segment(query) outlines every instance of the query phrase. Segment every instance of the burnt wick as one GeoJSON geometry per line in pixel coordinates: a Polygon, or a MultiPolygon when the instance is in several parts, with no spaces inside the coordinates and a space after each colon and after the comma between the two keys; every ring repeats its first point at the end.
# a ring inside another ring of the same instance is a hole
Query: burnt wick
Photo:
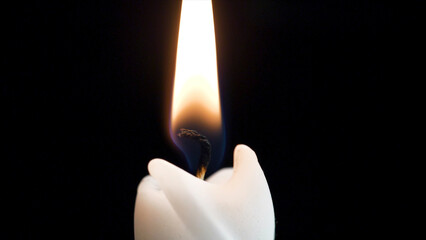
{"type": "Polygon", "coordinates": [[[201,154],[199,164],[197,169],[196,176],[197,177],[201,179],[204,179],[207,168],[211,158],[211,145],[206,136],[202,135],[196,131],[194,130],[187,129],[181,128],[179,134],[178,132],[178,137],[188,138],[199,142],[201,147],[201,154]]]}

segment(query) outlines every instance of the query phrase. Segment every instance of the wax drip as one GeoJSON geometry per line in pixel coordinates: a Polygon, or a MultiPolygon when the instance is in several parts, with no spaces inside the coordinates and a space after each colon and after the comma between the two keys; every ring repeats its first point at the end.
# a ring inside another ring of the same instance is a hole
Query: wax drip
{"type": "Polygon", "coordinates": [[[178,137],[182,137],[187,138],[198,141],[200,143],[201,151],[200,159],[196,173],[196,177],[201,178],[199,179],[204,179],[207,168],[211,158],[211,145],[207,138],[203,135],[194,130],[187,129],[181,128],[179,134],[178,132],[178,137]]]}

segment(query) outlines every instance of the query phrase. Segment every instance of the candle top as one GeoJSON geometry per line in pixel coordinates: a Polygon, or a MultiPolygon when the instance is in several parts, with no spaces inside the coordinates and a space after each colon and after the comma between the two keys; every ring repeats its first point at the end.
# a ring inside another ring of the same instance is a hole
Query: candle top
{"type": "MultiPolygon", "coordinates": [[[[275,230],[273,205],[268,185],[265,177],[253,150],[244,145],[238,145],[234,152],[234,168],[228,168],[219,171],[204,181],[192,175],[170,163],[161,159],[153,159],[148,166],[151,177],[144,178],[138,189],[138,199],[155,194],[162,196],[155,200],[155,204],[163,205],[162,209],[168,209],[166,219],[175,216],[174,222],[181,224],[182,229],[177,230],[190,239],[273,239],[275,230]]],[[[140,213],[135,209],[135,227],[146,224],[143,216],[159,213],[151,213],[152,209],[140,213]]]]}

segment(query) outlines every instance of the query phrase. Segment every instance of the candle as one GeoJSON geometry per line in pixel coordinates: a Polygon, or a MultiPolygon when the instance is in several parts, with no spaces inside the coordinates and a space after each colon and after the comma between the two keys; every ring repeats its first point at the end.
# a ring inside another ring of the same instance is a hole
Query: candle
{"type": "Polygon", "coordinates": [[[150,175],[143,178],[139,185],[135,205],[134,226],[135,240],[157,239],[273,239],[275,230],[273,205],[268,185],[255,153],[248,146],[238,145],[234,151],[234,167],[220,170],[212,175],[205,181],[203,180],[207,167],[214,170],[218,168],[223,148],[222,123],[217,72],[213,12],[211,0],[183,0],[180,21],[176,67],[171,114],[170,133],[173,140],[184,153],[191,169],[197,164],[197,177],[164,160],[154,159],[147,165],[150,175]],[[200,154],[194,146],[178,138],[178,130],[184,133],[201,141],[201,159],[194,157],[200,154]],[[209,162],[211,149],[211,164],[209,162]],[[189,128],[194,130],[180,128],[189,128]]]}
{"type": "Polygon", "coordinates": [[[274,239],[274,214],[272,201],[267,182],[254,151],[244,145],[238,145],[234,152],[234,168],[227,168],[220,170],[204,181],[190,174],[166,161],[159,159],[152,160],[148,166],[150,176],[146,176],[141,182],[138,188],[135,210],[135,240],[154,239],[242,239],[246,240],[253,239],[274,239]]]}

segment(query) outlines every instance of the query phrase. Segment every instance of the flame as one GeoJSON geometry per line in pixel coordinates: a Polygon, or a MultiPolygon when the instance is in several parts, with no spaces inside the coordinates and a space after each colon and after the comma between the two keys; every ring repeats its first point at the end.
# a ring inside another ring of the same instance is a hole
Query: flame
{"type": "Polygon", "coordinates": [[[171,111],[170,132],[172,140],[182,151],[185,155],[190,171],[194,172],[194,168],[198,165],[200,156],[199,144],[190,143],[177,137],[180,128],[185,128],[194,130],[207,137],[211,144],[211,160],[209,165],[207,174],[211,173],[220,166],[224,151],[224,137],[218,81],[216,49],[212,3],[211,0],[183,0],[182,5],[179,32],[175,73],[171,111]]]}
{"type": "Polygon", "coordinates": [[[220,131],[222,122],[219,93],[217,67],[216,48],[212,5],[211,0],[183,0],[182,4],[177,53],[175,77],[174,82],[172,105],[171,122],[171,129],[173,134],[186,124],[196,123],[197,126],[201,125],[211,130],[220,131]]]}

